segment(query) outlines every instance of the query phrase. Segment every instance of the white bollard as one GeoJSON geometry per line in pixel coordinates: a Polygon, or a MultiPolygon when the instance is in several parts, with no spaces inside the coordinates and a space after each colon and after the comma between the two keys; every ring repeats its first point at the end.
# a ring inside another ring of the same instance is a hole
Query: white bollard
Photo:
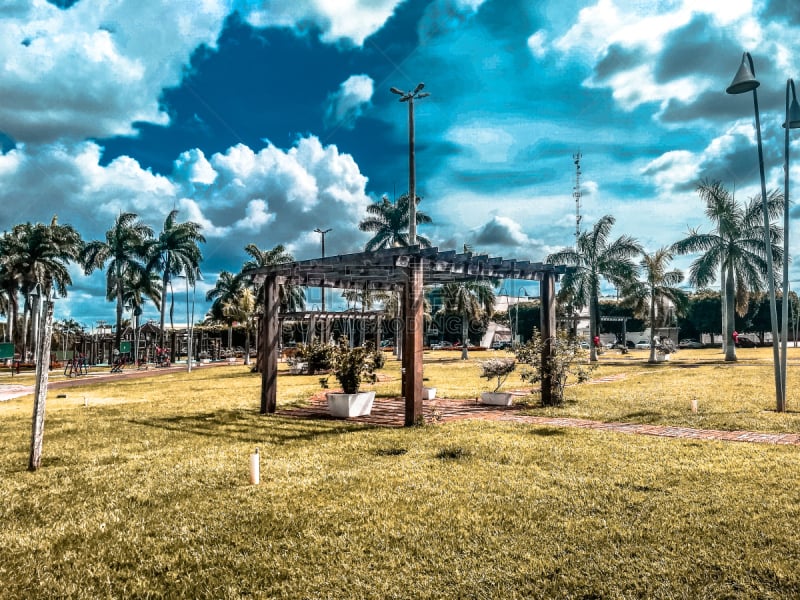
{"type": "Polygon", "coordinates": [[[693,413],[697,413],[698,411],[698,400],[696,399],[692,399],[691,404],[691,410],[693,413]]]}
{"type": "Polygon", "coordinates": [[[250,459],[249,463],[250,469],[250,483],[253,485],[258,485],[260,482],[260,460],[259,451],[257,447],[254,453],[250,455],[250,459]]]}

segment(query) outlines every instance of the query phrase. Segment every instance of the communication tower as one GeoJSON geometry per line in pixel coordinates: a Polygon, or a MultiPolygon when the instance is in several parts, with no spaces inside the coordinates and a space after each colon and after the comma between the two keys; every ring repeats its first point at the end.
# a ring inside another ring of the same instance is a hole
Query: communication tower
{"type": "Polygon", "coordinates": [[[581,172],[580,161],[582,157],[582,153],[578,152],[572,155],[575,167],[575,183],[573,191],[573,196],[575,200],[576,220],[575,239],[576,245],[580,235],[582,218],[581,213],[581,189],[580,184],[581,172]]]}

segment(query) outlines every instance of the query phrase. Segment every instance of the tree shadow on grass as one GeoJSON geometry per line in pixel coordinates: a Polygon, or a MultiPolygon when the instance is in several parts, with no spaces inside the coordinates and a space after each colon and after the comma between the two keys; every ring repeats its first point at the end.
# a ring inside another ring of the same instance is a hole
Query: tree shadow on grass
{"type": "Polygon", "coordinates": [[[309,441],[325,436],[331,436],[378,428],[371,424],[345,422],[335,419],[301,419],[271,415],[262,416],[252,412],[236,410],[222,410],[213,412],[146,419],[127,419],[127,423],[193,435],[198,435],[250,443],[267,443],[284,444],[299,441],[309,441]]]}

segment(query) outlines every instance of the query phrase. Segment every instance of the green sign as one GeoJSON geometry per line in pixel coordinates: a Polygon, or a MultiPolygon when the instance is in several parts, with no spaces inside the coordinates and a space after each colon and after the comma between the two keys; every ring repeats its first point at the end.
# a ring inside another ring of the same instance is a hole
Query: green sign
{"type": "Polygon", "coordinates": [[[0,359],[5,359],[14,358],[14,343],[0,343],[0,359]]]}
{"type": "Polygon", "coordinates": [[[129,341],[121,341],[120,344],[120,352],[124,354],[125,353],[130,353],[131,351],[131,342],[129,341]]]}

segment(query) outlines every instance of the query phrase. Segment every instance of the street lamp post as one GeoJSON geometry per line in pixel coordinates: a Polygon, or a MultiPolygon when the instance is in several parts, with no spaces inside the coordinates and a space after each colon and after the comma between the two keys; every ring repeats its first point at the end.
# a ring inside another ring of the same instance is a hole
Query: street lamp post
{"type": "Polygon", "coordinates": [[[519,301],[522,293],[522,295],[527,298],[529,295],[526,289],[523,287],[517,290],[515,307],[515,317],[514,334],[513,343],[515,347],[518,343],[519,329],[519,301]]]}
{"type": "Polygon", "coordinates": [[[776,410],[782,413],[785,409],[784,379],[782,373],[779,345],[775,287],[769,213],[765,177],[762,140],[757,94],[756,88],[761,84],[755,77],[753,61],[749,52],[744,52],[741,64],[731,84],[725,91],[729,94],[739,94],[752,91],[753,95],[759,167],[762,199],[762,208],[764,223],[764,237],[770,307],[771,326],[773,342],[773,357],[776,392],[776,410]]]}
{"type": "MultiPolygon", "coordinates": [[[[320,228],[315,228],[314,232],[321,235],[321,257],[325,259],[325,235],[333,229],[330,228],[323,230],[320,228]]],[[[323,284],[321,287],[321,309],[322,313],[325,313],[325,287],[323,284]]]]}
{"type": "Polygon", "coordinates": [[[415,144],[414,121],[414,100],[424,98],[430,95],[428,92],[420,92],[424,87],[424,83],[419,83],[414,90],[405,92],[395,87],[390,88],[390,92],[400,95],[399,102],[408,102],[409,142],[409,189],[408,193],[409,201],[409,246],[416,245],[416,185],[415,162],[415,144]]]}
{"type": "Polygon", "coordinates": [[[783,396],[785,401],[787,386],[787,357],[789,309],[789,269],[788,265],[789,255],[789,166],[790,162],[789,133],[790,129],[800,128],[800,106],[797,100],[794,82],[791,78],[786,82],[785,105],[785,121],[783,125],[785,129],[784,144],[784,214],[782,272],[782,292],[781,323],[782,327],[781,338],[781,372],[783,396]]]}

